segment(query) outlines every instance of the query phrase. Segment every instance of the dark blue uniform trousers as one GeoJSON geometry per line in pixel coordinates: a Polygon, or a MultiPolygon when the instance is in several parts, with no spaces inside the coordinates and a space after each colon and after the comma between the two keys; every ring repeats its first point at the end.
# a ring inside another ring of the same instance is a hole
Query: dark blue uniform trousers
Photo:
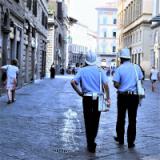
{"type": "Polygon", "coordinates": [[[91,147],[95,145],[95,139],[97,135],[98,131],[100,116],[101,113],[98,110],[98,97],[97,100],[92,100],[92,97],[88,96],[84,96],[83,99],[83,110],[85,126],[86,134],[87,143],[88,147],[91,147]]]}
{"type": "Polygon", "coordinates": [[[118,94],[117,101],[117,119],[116,130],[118,139],[120,143],[124,143],[125,125],[125,121],[126,111],[128,111],[128,121],[127,138],[128,144],[133,144],[135,140],[136,136],[136,123],[137,111],[139,102],[139,98],[138,95],[124,94],[118,94]]]}

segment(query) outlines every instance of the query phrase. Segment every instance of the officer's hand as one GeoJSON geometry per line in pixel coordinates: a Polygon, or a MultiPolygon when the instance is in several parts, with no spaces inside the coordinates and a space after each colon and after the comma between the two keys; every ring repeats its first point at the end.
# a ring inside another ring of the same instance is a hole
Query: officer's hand
{"type": "Polygon", "coordinates": [[[111,99],[109,98],[110,99],[106,99],[107,103],[107,107],[110,107],[111,103],[111,99]]]}
{"type": "Polygon", "coordinates": [[[79,92],[79,96],[83,97],[84,93],[83,92],[79,92]]]}

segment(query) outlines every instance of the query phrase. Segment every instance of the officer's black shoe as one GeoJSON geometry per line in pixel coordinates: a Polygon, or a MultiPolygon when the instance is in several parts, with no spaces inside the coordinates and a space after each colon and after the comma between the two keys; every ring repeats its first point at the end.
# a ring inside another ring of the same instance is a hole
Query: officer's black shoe
{"type": "Polygon", "coordinates": [[[94,148],[88,147],[88,151],[92,153],[95,153],[95,149],[94,148]]]}
{"type": "Polygon", "coordinates": [[[118,143],[120,144],[118,145],[123,145],[124,143],[124,141],[121,141],[117,138],[119,137],[114,136],[114,140],[118,143]]]}
{"type": "Polygon", "coordinates": [[[15,102],[16,100],[17,99],[12,99],[12,102],[15,102]]]}
{"type": "Polygon", "coordinates": [[[10,100],[8,100],[7,104],[11,104],[13,102],[10,100]]]}
{"type": "Polygon", "coordinates": [[[135,146],[135,144],[133,143],[129,143],[128,146],[128,148],[134,148],[135,146]]]}
{"type": "Polygon", "coordinates": [[[87,147],[88,151],[92,153],[95,153],[96,149],[96,145],[98,144],[95,143],[91,145],[88,145],[87,147]]]}

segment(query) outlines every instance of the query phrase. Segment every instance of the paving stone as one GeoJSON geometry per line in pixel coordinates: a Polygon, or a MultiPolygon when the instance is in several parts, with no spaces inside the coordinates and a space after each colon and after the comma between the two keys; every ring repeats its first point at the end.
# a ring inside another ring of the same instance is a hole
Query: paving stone
{"type": "MultiPolygon", "coordinates": [[[[75,93],[70,84],[71,76],[56,76],[54,80],[49,79],[45,79],[34,84],[27,85],[22,88],[17,90],[17,100],[14,104],[6,105],[7,95],[0,97],[0,160],[76,160],[150,160],[160,160],[160,136],[159,132],[160,124],[160,82],[156,83],[158,87],[155,93],[151,92],[151,85],[150,81],[145,81],[144,84],[146,91],[146,98],[142,101],[142,105],[139,107],[137,119],[137,130],[136,147],[133,149],[128,149],[125,136],[125,144],[122,148],[116,144],[113,139],[115,132],[117,111],[116,108],[116,91],[112,84],[112,80],[110,77],[110,83],[112,104],[109,112],[103,113],[101,115],[99,130],[96,141],[97,143],[97,149],[95,154],[88,153],[86,149],[85,129],[84,124],[81,98],[75,93]]],[[[127,126],[127,119],[126,121],[126,128],[127,126]]]]}

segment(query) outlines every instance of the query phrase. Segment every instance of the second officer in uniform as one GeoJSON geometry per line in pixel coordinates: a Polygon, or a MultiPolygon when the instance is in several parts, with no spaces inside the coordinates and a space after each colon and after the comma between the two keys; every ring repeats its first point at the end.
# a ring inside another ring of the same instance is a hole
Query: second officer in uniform
{"type": "Polygon", "coordinates": [[[125,121],[126,111],[128,111],[128,123],[127,136],[128,148],[132,148],[136,145],[134,144],[136,137],[136,122],[137,112],[139,101],[139,97],[137,93],[136,80],[136,74],[135,69],[137,70],[138,76],[139,79],[142,80],[143,76],[142,72],[139,66],[135,64],[131,63],[130,58],[131,60],[130,52],[128,48],[125,48],[120,51],[120,55],[121,65],[117,68],[113,78],[114,85],[117,90],[117,117],[116,130],[117,136],[113,138],[120,144],[123,145],[124,143],[125,125],[125,121]]]}

